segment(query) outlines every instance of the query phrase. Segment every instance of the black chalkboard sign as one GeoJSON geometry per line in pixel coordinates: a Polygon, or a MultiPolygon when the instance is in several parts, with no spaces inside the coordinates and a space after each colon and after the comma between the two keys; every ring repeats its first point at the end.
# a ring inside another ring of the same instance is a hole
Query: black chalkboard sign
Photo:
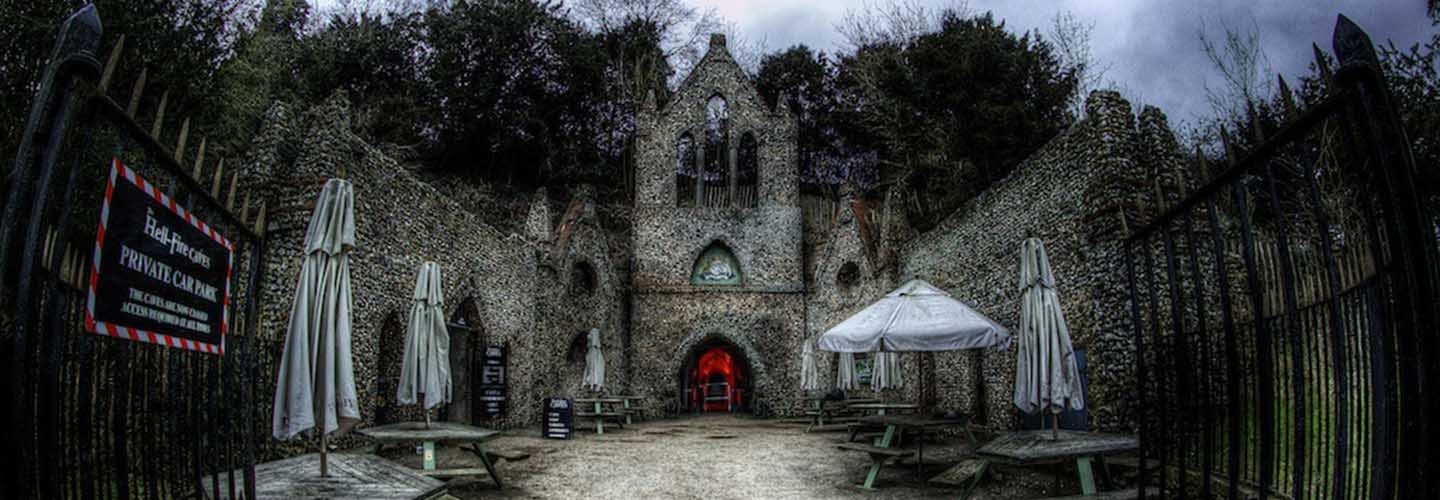
{"type": "Polygon", "coordinates": [[[552,439],[569,439],[573,433],[573,426],[574,411],[573,401],[563,398],[545,398],[543,402],[542,411],[544,415],[542,426],[542,433],[545,438],[552,439]]]}
{"type": "Polygon", "coordinates": [[[495,418],[501,416],[505,412],[508,393],[507,382],[507,353],[504,346],[486,346],[482,351],[482,355],[478,402],[480,406],[480,415],[485,418],[495,418]]]}

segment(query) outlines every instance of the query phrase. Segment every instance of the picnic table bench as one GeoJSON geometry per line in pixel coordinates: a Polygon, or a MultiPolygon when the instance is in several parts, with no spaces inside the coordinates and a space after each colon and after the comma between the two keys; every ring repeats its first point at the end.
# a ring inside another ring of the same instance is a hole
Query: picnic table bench
{"type": "MultiPolygon", "coordinates": [[[[882,416],[888,413],[913,413],[919,411],[919,405],[907,403],[864,402],[850,405],[847,408],[863,413],[882,416]]],[[[866,422],[862,418],[848,425],[849,433],[849,441],[853,441],[858,437],[875,437],[884,428],[884,424],[866,422]]]]}
{"type": "Polygon", "coordinates": [[[813,406],[804,413],[811,420],[805,431],[809,432],[816,427],[825,427],[827,419],[834,424],[856,413],[854,406],[860,404],[880,403],[880,400],[872,398],[853,398],[841,400],[830,399],[823,397],[807,397],[802,400],[812,402],[813,406]]]}
{"type": "Polygon", "coordinates": [[[624,413],[625,424],[633,424],[633,417],[646,418],[645,416],[649,409],[641,404],[645,398],[638,396],[618,395],[611,398],[622,400],[622,409],[624,413]]]}
{"type": "Polygon", "coordinates": [[[923,465],[923,439],[918,440],[920,444],[919,448],[914,450],[896,448],[898,438],[906,432],[921,434],[931,429],[953,426],[968,426],[969,418],[943,419],[918,415],[874,415],[861,418],[861,423],[873,425],[883,425],[885,429],[872,445],[845,443],[838,445],[841,450],[866,452],[873,461],[861,488],[874,490],[874,483],[882,466],[892,464],[911,456],[916,456],[916,470],[919,474],[923,465]]]}
{"type": "Polygon", "coordinates": [[[627,420],[628,413],[624,411],[623,406],[627,400],[619,397],[604,397],[600,398],[576,398],[574,402],[582,408],[587,404],[592,407],[582,410],[578,409],[575,413],[576,418],[593,419],[595,423],[596,433],[603,435],[606,421],[612,421],[623,428],[627,420]]]}
{"type": "MultiPolygon", "coordinates": [[[[1103,479],[1110,483],[1109,475],[1103,459],[1105,455],[1138,450],[1138,441],[1134,436],[1062,430],[1058,432],[1058,438],[1052,436],[1052,430],[1036,430],[1013,432],[998,437],[977,450],[978,455],[990,461],[1020,466],[1060,463],[1075,460],[1083,496],[1094,496],[1097,492],[1093,475],[1092,462],[1099,462],[1103,479]]],[[[978,482],[981,475],[976,475],[974,480],[978,482]]]]}
{"type": "Polygon", "coordinates": [[[503,488],[503,484],[494,467],[498,458],[521,460],[529,456],[522,453],[499,453],[486,449],[485,443],[499,436],[500,432],[453,422],[433,422],[429,424],[418,422],[404,422],[394,424],[358,429],[357,433],[371,439],[375,444],[373,452],[377,454],[387,445],[420,442],[423,447],[422,475],[443,478],[478,474],[484,471],[499,488],[503,488]],[[483,464],[483,468],[461,468],[437,469],[435,462],[435,443],[446,443],[455,445],[476,455],[483,464]]]}

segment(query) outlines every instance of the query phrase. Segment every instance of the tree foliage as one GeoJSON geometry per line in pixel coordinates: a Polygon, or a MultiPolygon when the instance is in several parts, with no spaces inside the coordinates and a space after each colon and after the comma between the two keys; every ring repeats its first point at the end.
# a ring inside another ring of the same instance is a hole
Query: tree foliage
{"type": "Polygon", "coordinates": [[[875,183],[877,163],[871,136],[858,125],[857,115],[847,104],[854,102],[853,97],[844,94],[838,83],[838,68],[824,52],[813,52],[808,46],[800,45],[763,57],[756,80],[757,89],[769,105],[776,106],[782,100],[798,121],[798,143],[801,180],[808,185],[837,187],[850,179],[864,186],[875,183]]]}
{"type": "Polygon", "coordinates": [[[596,164],[590,116],[598,89],[603,88],[603,67],[585,62],[599,60],[599,46],[573,23],[561,16],[555,3],[517,2],[458,2],[446,10],[435,6],[427,11],[427,77],[434,90],[434,128],[444,148],[441,165],[452,168],[477,166],[487,173],[513,181],[515,175],[532,175],[531,180],[542,181],[558,170],[596,164]]]}
{"type": "Polygon", "coordinates": [[[858,48],[839,59],[838,81],[842,92],[854,95],[860,120],[873,135],[882,163],[882,180],[907,183],[919,197],[912,220],[922,226],[933,222],[1011,171],[1017,164],[1075,120],[1068,107],[1075,94],[1081,68],[1062,64],[1050,43],[1037,33],[1012,34],[990,14],[970,15],[950,8],[934,14],[934,31],[925,31],[925,23],[914,20],[925,15],[898,16],[898,27],[878,30],[882,35],[851,36],[858,48]]]}
{"type": "MultiPolygon", "coordinates": [[[[170,91],[169,106],[177,114],[214,105],[219,101],[214,93],[218,85],[217,68],[232,55],[238,35],[248,28],[247,21],[253,13],[252,2],[247,0],[95,0],[95,4],[101,15],[105,47],[109,47],[123,34],[126,38],[123,60],[127,63],[117,74],[111,92],[118,96],[127,95],[142,66],[148,70],[147,79],[153,88],[162,87],[170,91]]],[[[7,117],[0,121],[0,156],[7,165],[13,158],[30,104],[51,52],[60,23],[69,15],[90,2],[79,0],[49,0],[45,1],[7,1],[0,9],[0,116],[7,117]]],[[[152,107],[160,92],[152,92],[145,102],[152,107]]]]}
{"type": "MultiPolygon", "coordinates": [[[[340,92],[351,99],[355,131],[373,142],[398,145],[431,169],[523,186],[592,183],[618,188],[626,180],[638,109],[651,93],[661,103],[702,52],[708,33],[726,30],[717,15],[679,0],[484,0],[342,4],[319,13],[305,0],[136,0],[100,2],[108,33],[131,33],[131,46],[171,91],[172,117],[203,110],[212,145],[238,152],[275,100],[303,107],[340,92]]],[[[972,15],[960,9],[929,9],[914,1],[885,4],[868,16],[850,16],[842,28],[853,47],[832,55],[801,46],[754,57],[757,88],[772,104],[781,100],[798,116],[802,180],[811,185],[906,183],[921,192],[929,218],[940,216],[1002,176],[1071,121],[1076,86],[1084,71],[1085,27],[1071,21],[1059,48],[1035,33],[1014,33],[988,15],[972,15]]],[[[6,90],[32,88],[45,55],[35,44],[19,43],[53,27],[79,0],[63,4],[42,2],[9,11],[0,63],[6,90]]],[[[12,116],[29,101],[6,92],[12,116]]]]}

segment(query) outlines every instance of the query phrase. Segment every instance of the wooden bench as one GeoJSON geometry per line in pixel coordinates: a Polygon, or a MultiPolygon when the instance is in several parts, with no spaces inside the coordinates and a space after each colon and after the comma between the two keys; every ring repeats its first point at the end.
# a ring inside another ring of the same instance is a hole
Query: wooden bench
{"type": "Polygon", "coordinates": [[[875,460],[883,460],[888,462],[918,454],[916,450],[880,447],[876,446],[859,443],[843,443],[836,446],[840,449],[850,451],[858,451],[867,453],[875,460]]]}
{"type": "Polygon", "coordinates": [[[604,434],[604,429],[605,421],[612,421],[623,428],[623,420],[625,415],[621,412],[607,411],[596,412],[592,411],[576,411],[575,418],[594,419],[596,427],[596,434],[604,434]]]}
{"type": "MultiPolygon", "coordinates": [[[[871,424],[858,420],[846,424],[849,434],[847,441],[852,442],[860,441],[863,442],[867,441],[872,442],[876,439],[885,436],[886,425],[871,424]]],[[[901,428],[899,433],[895,437],[899,439],[903,442],[906,438],[914,438],[921,434],[921,430],[913,428],[901,428]]]]}
{"type": "Polygon", "coordinates": [[[918,455],[917,450],[901,449],[857,443],[843,443],[836,446],[841,450],[862,452],[867,454],[873,462],[865,480],[861,487],[868,490],[873,490],[875,481],[882,466],[896,463],[902,459],[918,455]]]}
{"type": "MultiPolygon", "coordinates": [[[[627,415],[642,420],[646,420],[648,412],[651,411],[650,408],[643,406],[631,406],[626,409],[627,415]]],[[[627,423],[631,423],[629,421],[627,417],[627,423]]]]}

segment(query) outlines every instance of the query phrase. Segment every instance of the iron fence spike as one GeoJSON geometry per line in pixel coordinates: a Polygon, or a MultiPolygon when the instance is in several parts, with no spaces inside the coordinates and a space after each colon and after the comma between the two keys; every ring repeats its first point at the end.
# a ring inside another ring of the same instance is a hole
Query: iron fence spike
{"type": "Polygon", "coordinates": [[[202,177],[203,164],[208,144],[208,138],[202,137],[202,141],[199,147],[193,170],[191,177],[197,181],[201,181],[202,177]]]}
{"type": "Polygon", "coordinates": [[[163,92],[161,97],[150,133],[152,137],[158,139],[161,133],[168,100],[169,90],[163,92]]]}
{"type": "Polygon", "coordinates": [[[118,39],[109,56],[103,71],[101,79],[97,87],[100,94],[105,94],[111,81],[116,68],[126,41],[126,36],[122,34],[118,39]]]}
{"type": "Polygon", "coordinates": [[[183,157],[187,144],[190,125],[190,118],[187,117],[182,120],[182,125],[173,155],[177,165],[184,165],[183,157]]]}
{"type": "Polygon", "coordinates": [[[217,163],[216,171],[214,173],[210,195],[214,198],[219,201],[220,192],[224,170],[223,172],[225,158],[221,157],[217,163]]]}
{"type": "Polygon", "coordinates": [[[148,72],[148,68],[143,68],[133,87],[130,99],[126,109],[126,115],[135,120],[138,111],[139,104],[145,88],[148,72]]]}

